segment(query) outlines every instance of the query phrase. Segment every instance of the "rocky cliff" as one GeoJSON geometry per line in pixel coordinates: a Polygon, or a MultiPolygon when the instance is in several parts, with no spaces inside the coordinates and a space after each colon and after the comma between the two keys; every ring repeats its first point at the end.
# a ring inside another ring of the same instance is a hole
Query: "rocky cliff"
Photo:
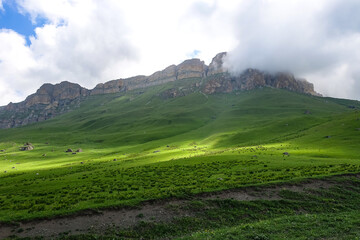
{"type": "Polygon", "coordinates": [[[190,78],[203,78],[207,76],[207,67],[204,62],[199,59],[189,59],[176,66],[177,65],[172,65],[168,67],[161,71],[156,72],[149,76],[138,76],[125,79],[120,79],[111,81],[103,84],[99,84],[91,91],[91,95],[101,94],[112,93],[131,90],[153,86],[163,84],[169,82],[190,78]]]}
{"type": "Polygon", "coordinates": [[[9,128],[27,125],[27,124],[45,120],[61,114],[79,106],[81,102],[89,95],[108,94],[128,91],[162,84],[192,78],[197,80],[192,85],[179,88],[172,88],[160,93],[160,97],[164,99],[184,96],[195,91],[200,91],[207,94],[220,93],[226,93],[238,90],[249,90],[261,87],[269,87],[280,88],[307,94],[318,95],[314,90],[314,85],[303,79],[296,79],[291,73],[282,73],[272,74],[254,69],[247,69],[240,74],[234,75],[228,72],[224,65],[224,61],[226,57],[226,51],[216,55],[208,67],[204,62],[199,59],[192,59],[186,60],[178,65],[172,65],[161,71],[156,72],[149,76],[137,76],[129,78],[113,80],[105,83],[101,83],[91,90],[86,89],[77,84],[66,82],[54,85],[50,84],[45,84],[38,89],[37,92],[27,97],[24,102],[16,103],[11,103],[4,107],[0,107],[0,128],[9,128]]]}
{"type": "Polygon", "coordinates": [[[226,93],[231,92],[235,90],[251,90],[256,88],[265,87],[270,87],[284,89],[301,93],[317,96],[322,96],[315,92],[313,84],[308,82],[304,79],[297,79],[291,74],[287,73],[283,73],[271,74],[254,69],[247,69],[240,74],[235,76],[234,76],[226,72],[223,72],[215,75],[209,76],[207,81],[202,88],[202,92],[209,94],[220,92],[226,93]]]}
{"type": "Polygon", "coordinates": [[[16,103],[10,103],[2,109],[0,109],[0,128],[9,128],[27,125],[28,124],[45,120],[56,116],[66,112],[73,107],[78,106],[83,99],[90,94],[90,91],[82,87],[78,84],[67,82],[62,82],[59,84],[54,85],[50,84],[43,84],[37,92],[27,97],[24,102],[16,103]]]}

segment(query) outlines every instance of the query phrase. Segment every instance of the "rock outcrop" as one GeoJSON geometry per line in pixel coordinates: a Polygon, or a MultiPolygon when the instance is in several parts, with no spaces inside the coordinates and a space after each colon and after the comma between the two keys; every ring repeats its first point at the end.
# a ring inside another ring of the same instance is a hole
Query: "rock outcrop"
{"type": "Polygon", "coordinates": [[[166,83],[189,78],[202,78],[206,77],[207,71],[207,67],[204,62],[199,59],[190,59],[186,60],[177,66],[175,65],[171,65],[163,70],[162,71],[158,71],[149,76],[139,76],[123,79],[113,80],[104,84],[100,83],[91,91],[91,95],[113,93],[131,90],[142,88],[146,88],[152,86],[160,85],[166,83]]]}
{"type": "Polygon", "coordinates": [[[23,145],[25,146],[20,147],[19,150],[24,151],[30,151],[34,149],[34,147],[30,142],[29,144],[28,142],[23,145]]]}
{"type": "Polygon", "coordinates": [[[270,87],[288,90],[317,96],[322,96],[315,92],[313,84],[309,83],[304,79],[297,79],[291,74],[287,73],[283,73],[271,74],[254,69],[247,69],[240,74],[235,76],[225,72],[208,77],[209,79],[202,88],[202,92],[209,94],[220,92],[226,93],[231,92],[235,90],[251,90],[256,88],[265,87],[270,87]]]}
{"type": "Polygon", "coordinates": [[[54,85],[50,84],[45,84],[38,89],[37,92],[27,97],[24,102],[16,103],[11,103],[4,107],[0,107],[0,128],[9,128],[26,125],[30,123],[42,121],[64,113],[79,106],[82,101],[89,95],[107,94],[125,92],[136,89],[143,89],[148,87],[191,78],[195,79],[189,86],[184,83],[182,87],[168,89],[158,95],[164,99],[184,96],[195,91],[201,91],[206,94],[223,93],[227,93],[238,90],[249,90],[261,87],[269,87],[280,88],[312,95],[319,95],[314,90],[314,85],[303,79],[296,79],[292,74],[286,73],[282,73],[272,74],[254,69],[247,69],[240,74],[234,75],[230,74],[224,65],[224,60],[227,54],[225,51],[216,55],[208,67],[204,62],[199,59],[192,59],[186,60],[178,65],[172,65],[161,71],[158,71],[149,76],[139,76],[123,79],[118,79],[98,84],[94,89],[90,90],[84,88],[77,84],[66,82],[54,85]]]}
{"type": "Polygon", "coordinates": [[[179,80],[189,78],[199,78],[206,77],[207,67],[202,60],[201,62],[200,59],[191,59],[185,61],[179,65],[177,67],[177,79],[179,80]]]}
{"type": "Polygon", "coordinates": [[[72,100],[80,97],[84,97],[89,94],[89,90],[82,87],[78,84],[72,83],[65,81],[55,85],[49,84],[45,84],[40,87],[35,94],[33,94],[27,97],[24,103],[28,107],[38,104],[44,104],[46,105],[63,100],[72,100]]]}
{"type": "Polygon", "coordinates": [[[103,83],[98,84],[91,92],[91,95],[102,94],[114,93],[119,92],[122,88],[124,84],[122,81],[117,80],[114,80],[107,82],[103,84],[103,83]]]}
{"type": "Polygon", "coordinates": [[[23,126],[32,123],[46,120],[58,115],[62,114],[79,105],[82,99],[89,95],[90,91],[82,87],[78,84],[67,82],[62,82],[59,84],[54,85],[50,84],[43,84],[37,92],[27,97],[24,102],[16,103],[11,103],[1,110],[0,111],[0,128],[9,128],[23,126]]]}
{"type": "Polygon", "coordinates": [[[174,81],[177,79],[177,69],[176,65],[172,65],[168,67],[161,71],[156,72],[150,76],[148,78],[148,82],[153,83],[157,82],[162,83],[164,83],[174,81]]]}
{"type": "Polygon", "coordinates": [[[227,72],[223,65],[224,63],[224,58],[225,58],[227,54],[226,52],[223,52],[218,54],[211,60],[213,61],[209,64],[208,71],[207,75],[210,76],[221,73],[227,72]]]}

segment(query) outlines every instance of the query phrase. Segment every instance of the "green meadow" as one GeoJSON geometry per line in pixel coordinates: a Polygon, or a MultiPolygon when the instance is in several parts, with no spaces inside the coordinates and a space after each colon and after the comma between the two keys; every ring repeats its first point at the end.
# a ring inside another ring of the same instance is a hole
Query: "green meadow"
{"type": "MultiPolygon", "coordinates": [[[[276,183],[348,173],[360,173],[360,103],[355,101],[309,96],[284,90],[268,88],[222,94],[207,95],[196,91],[183,97],[164,99],[160,93],[170,88],[179,87],[177,82],[141,90],[136,90],[124,93],[90,96],[80,107],[53,119],[24,127],[0,130],[0,162],[0,222],[9,222],[71,214],[86,209],[98,209],[110,207],[135,206],[146,200],[191,196],[197,193],[276,183]],[[30,141],[36,149],[30,151],[20,151],[19,147],[30,141]],[[76,150],[80,148],[84,151],[74,154],[64,152],[69,148],[76,150]]],[[[212,233],[220,239],[224,231],[236,234],[243,231],[244,226],[219,229],[212,233]]],[[[258,223],[255,227],[266,230],[267,219],[258,223]]],[[[283,216],[276,220],[280,226],[290,221],[283,216]]],[[[208,239],[208,233],[202,232],[195,235],[202,239],[208,239]]],[[[190,85],[195,79],[188,79],[190,85]]],[[[306,221],[300,218],[293,221],[306,221]]],[[[310,222],[313,216],[308,215],[310,222]]]]}

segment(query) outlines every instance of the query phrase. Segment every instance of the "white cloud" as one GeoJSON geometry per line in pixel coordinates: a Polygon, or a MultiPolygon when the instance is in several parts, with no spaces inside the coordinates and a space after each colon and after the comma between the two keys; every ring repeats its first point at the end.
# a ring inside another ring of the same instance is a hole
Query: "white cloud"
{"type": "Polygon", "coordinates": [[[107,2],[87,1],[54,1],[54,6],[48,4],[53,1],[35,1],[18,1],[21,11],[30,13],[34,21],[40,17],[48,19],[48,24],[35,29],[36,35],[31,37],[31,45],[27,47],[24,37],[9,30],[2,30],[0,42],[0,67],[1,71],[0,82],[3,90],[10,93],[0,96],[0,105],[6,104],[10,101],[18,101],[25,98],[28,94],[32,93],[45,82],[55,83],[66,80],[79,83],[87,87],[93,87],[96,83],[118,77],[122,74],[121,68],[125,62],[136,57],[136,51],[128,37],[128,30],[124,23],[120,9],[115,8],[107,2]]]}
{"type": "Polygon", "coordinates": [[[21,101],[24,97],[23,93],[28,94],[32,92],[27,90],[28,88],[32,89],[32,82],[27,79],[25,74],[24,74],[27,70],[36,66],[31,50],[25,46],[26,41],[24,37],[11,30],[6,30],[2,29],[0,32],[0,41],[1,45],[0,50],[0,98],[1,101],[0,104],[4,104],[10,101],[5,102],[6,100],[15,101],[21,101]]]}
{"type": "Polygon", "coordinates": [[[237,15],[234,26],[234,31],[238,40],[238,45],[229,55],[227,63],[233,71],[238,72],[249,67],[270,71],[289,71],[301,76],[307,77],[309,81],[313,82],[317,90],[326,95],[339,97],[360,99],[359,79],[360,51],[360,19],[359,15],[360,5],[359,0],[322,0],[312,1],[294,0],[290,1],[276,0],[255,0],[244,2],[237,10],[237,15]]]}

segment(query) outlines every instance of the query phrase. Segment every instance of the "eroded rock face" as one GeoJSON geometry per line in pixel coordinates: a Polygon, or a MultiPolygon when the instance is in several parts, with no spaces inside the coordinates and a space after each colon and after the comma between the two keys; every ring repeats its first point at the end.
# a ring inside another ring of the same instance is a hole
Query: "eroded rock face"
{"type": "Polygon", "coordinates": [[[265,74],[257,70],[253,69],[246,69],[241,75],[236,78],[235,77],[236,81],[237,84],[236,89],[245,90],[251,90],[256,88],[265,86],[266,85],[265,74]]]}
{"type": "Polygon", "coordinates": [[[16,103],[10,103],[0,111],[0,128],[9,128],[21,126],[36,122],[43,121],[66,112],[70,110],[70,108],[78,106],[83,98],[89,95],[89,91],[78,84],[67,82],[62,82],[59,84],[54,85],[50,84],[45,84],[40,87],[37,92],[27,97],[24,102],[16,103]]]}
{"type": "Polygon", "coordinates": [[[148,82],[159,82],[159,81],[163,83],[174,81],[177,79],[177,70],[176,65],[172,65],[166,68],[162,71],[155,72],[155,73],[148,77],[148,82]]]}
{"type": "Polygon", "coordinates": [[[199,78],[206,77],[207,67],[202,60],[201,62],[200,59],[189,59],[191,60],[187,60],[177,66],[177,79],[179,80],[187,78],[199,78]]]}
{"type": "Polygon", "coordinates": [[[82,87],[78,84],[67,82],[62,82],[59,84],[54,85],[50,84],[45,84],[40,87],[35,94],[29,95],[23,103],[28,107],[38,104],[43,104],[47,105],[52,103],[56,101],[68,99],[68,100],[72,100],[77,98],[87,96],[90,91],[82,87]]]}
{"type": "Polygon", "coordinates": [[[227,54],[226,52],[222,52],[222,53],[217,54],[212,60],[208,68],[208,72],[207,75],[210,76],[221,73],[227,72],[227,70],[223,67],[224,59],[225,58],[227,54]]]}
{"type": "Polygon", "coordinates": [[[92,90],[91,91],[91,95],[102,94],[114,93],[119,92],[122,88],[124,84],[123,81],[119,80],[114,80],[104,83],[97,84],[96,87],[92,90]]]}
{"type": "Polygon", "coordinates": [[[207,94],[220,93],[228,93],[233,91],[234,90],[234,86],[233,85],[232,80],[229,74],[225,74],[223,75],[216,75],[208,77],[209,79],[203,86],[201,91],[207,94]]]}
{"type": "Polygon", "coordinates": [[[209,94],[220,92],[225,93],[230,92],[234,90],[251,90],[256,88],[265,87],[271,87],[283,89],[312,95],[321,96],[321,95],[315,92],[313,84],[310,83],[303,79],[296,79],[292,74],[286,73],[278,73],[273,75],[268,73],[263,72],[255,69],[247,69],[237,76],[232,76],[227,72],[220,74],[214,75],[211,77],[207,77],[210,79],[204,85],[202,89],[203,92],[209,94]]]}
{"type": "Polygon", "coordinates": [[[322,95],[318,93],[314,90],[314,86],[313,84],[309,82],[305,79],[299,78],[301,79],[296,79],[299,83],[299,90],[300,90],[299,92],[316,96],[322,96],[322,95]]]}
{"type": "Polygon", "coordinates": [[[132,90],[141,88],[145,88],[162,84],[188,78],[202,78],[206,77],[207,71],[207,67],[204,62],[197,59],[190,59],[186,60],[177,66],[175,65],[171,65],[163,70],[162,71],[158,71],[149,76],[137,76],[129,78],[123,79],[113,80],[109,82],[99,84],[91,91],[91,95],[113,93],[124,91],[132,90]]]}

